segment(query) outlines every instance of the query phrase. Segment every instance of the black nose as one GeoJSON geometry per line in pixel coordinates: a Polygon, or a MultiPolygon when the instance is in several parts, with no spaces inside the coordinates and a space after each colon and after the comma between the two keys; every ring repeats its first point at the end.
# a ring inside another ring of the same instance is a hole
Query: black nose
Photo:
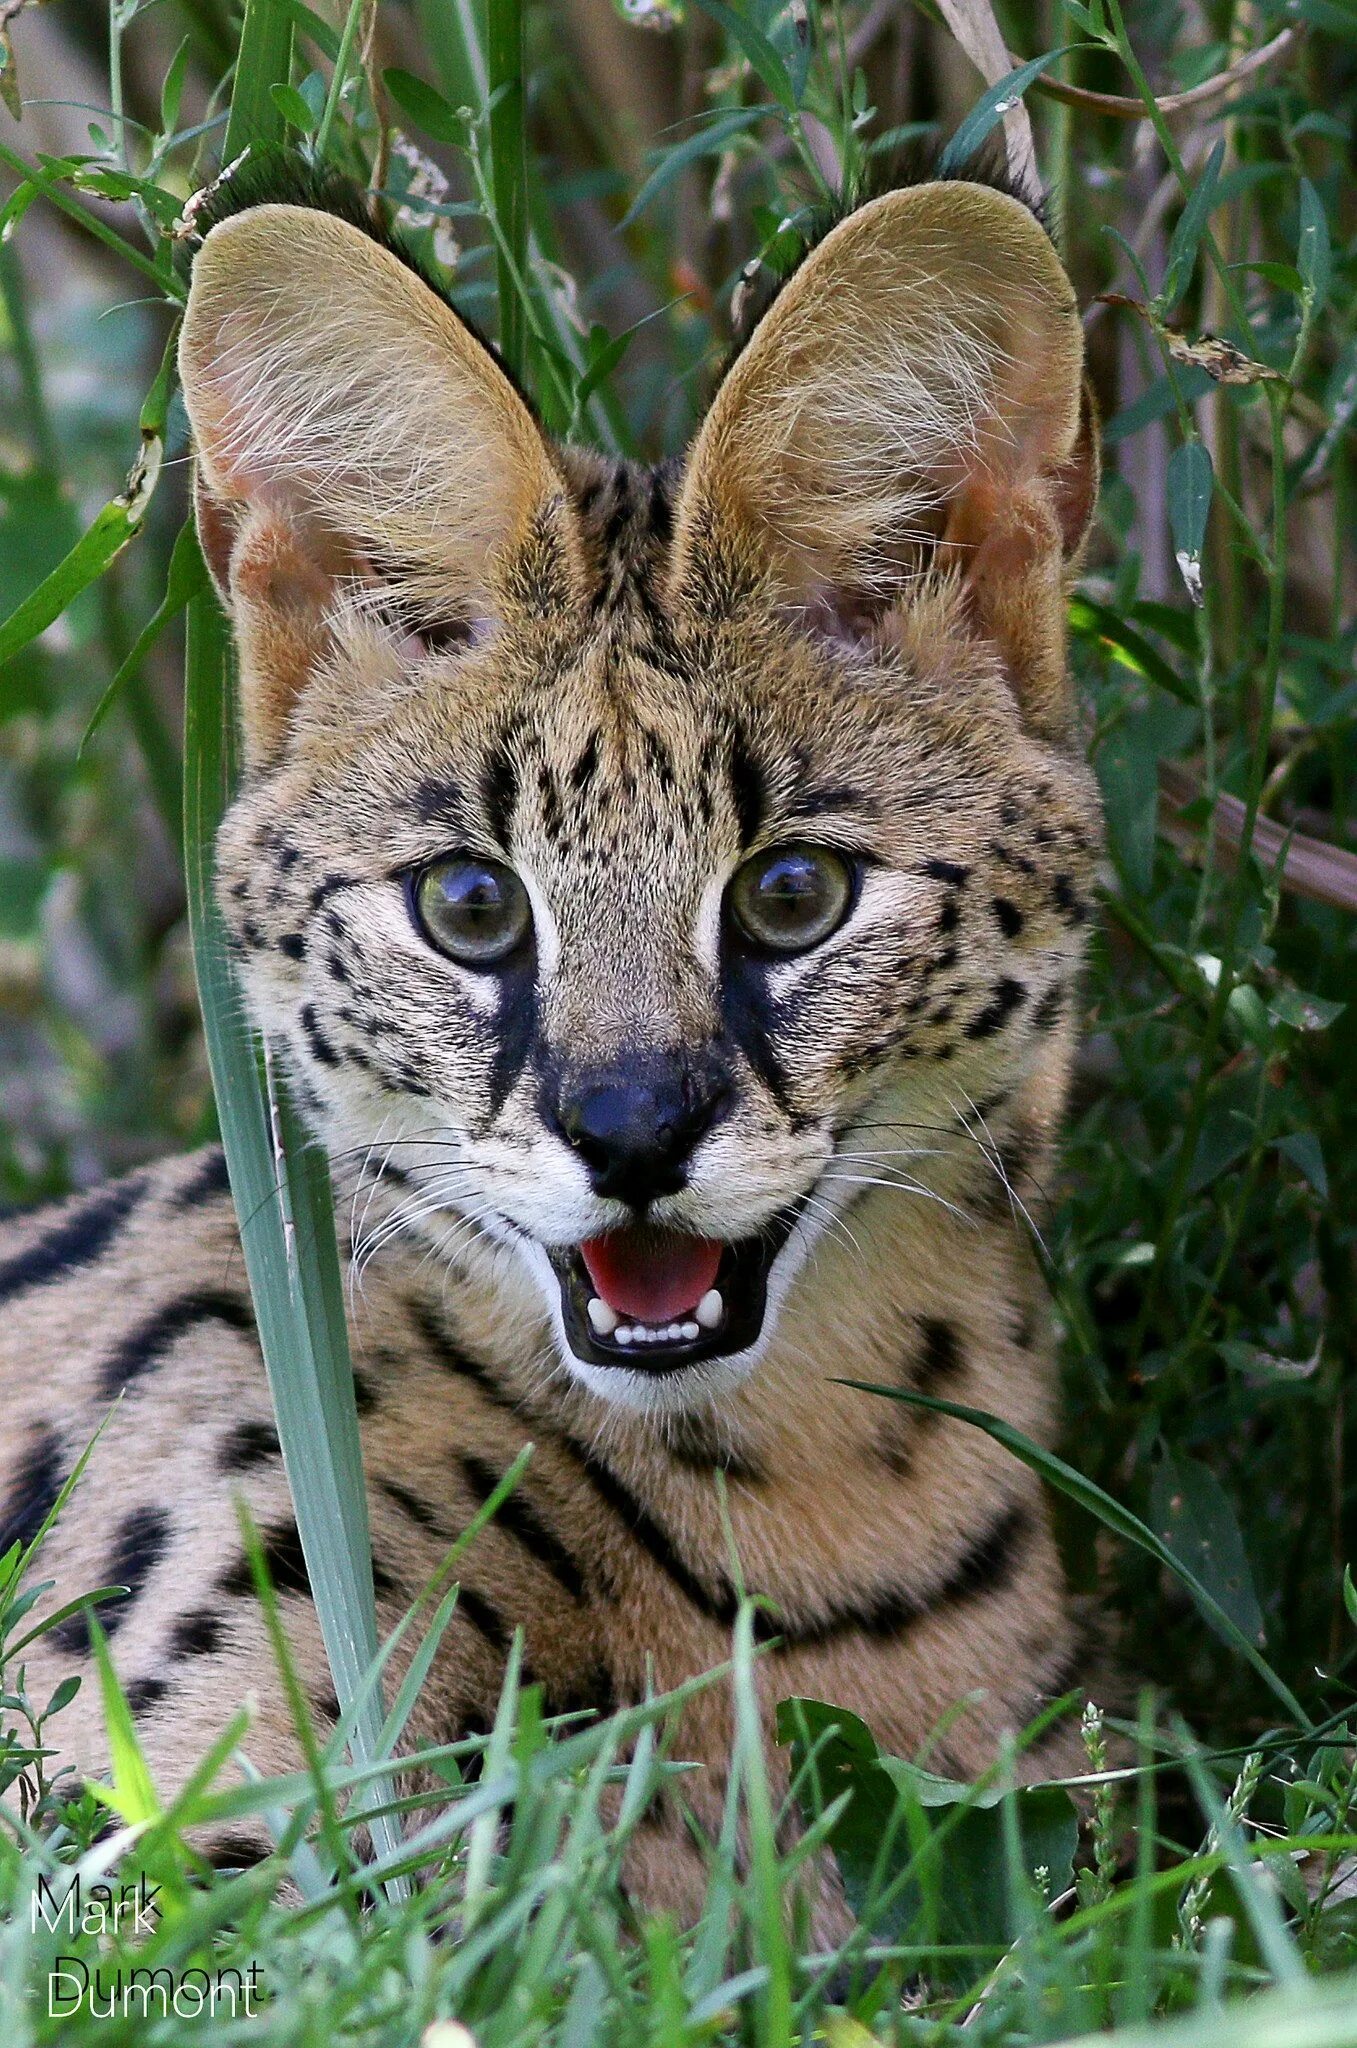
{"type": "Polygon", "coordinates": [[[652,1200],[678,1191],[685,1184],[687,1163],[694,1148],[718,1117],[728,1098],[729,1086],[724,1074],[668,1058],[631,1062],[606,1071],[581,1074],[563,1088],[556,1120],[562,1133],[588,1166],[595,1192],[642,1208],[652,1200]]]}

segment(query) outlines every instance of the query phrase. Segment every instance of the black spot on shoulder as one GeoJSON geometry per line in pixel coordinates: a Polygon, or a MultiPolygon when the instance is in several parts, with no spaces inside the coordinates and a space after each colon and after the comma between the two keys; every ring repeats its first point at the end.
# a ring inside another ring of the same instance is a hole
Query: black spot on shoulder
{"type": "Polygon", "coordinates": [[[133,1716],[139,1718],[148,1713],[166,1698],[170,1690],[169,1681],[161,1677],[148,1675],[129,1682],[125,1687],[125,1695],[128,1707],[133,1716]]]}
{"type": "Polygon", "coordinates": [[[936,920],[936,929],[939,935],[949,934],[957,928],[961,914],[958,898],[954,895],[948,897],[944,902],[936,920]]]}
{"type": "Polygon", "coordinates": [[[284,933],[277,941],[278,949],[287,957],[299,963],[305,956],[305,938],[300,932],[284,933]]]}
{"type": "Polygon", "coordinates": [[[15,1542],[25,1546],[32,1541],[55,1502],[64,1481],[62,1447],[57,1433],[47,1426],[33,1429],[0,1514],[0,1556],[15,1542]]]}
{"type": "Polygon", "coordinates": [[[1025,919],[1020,909],[1009,898],[997,897],[992,902],[992,910],[1001,931],[1006,938],[1017,939],[1025,928],[1025,919]]]}
{"type": "Polygon", "coordinates": [[[332,1068],[339,1067],[342,1059],[320,1027],[314,1002],[307,1002],[300,1010],[299,1017],[310,1051],[317,1062],[332,1068]]]}
{"type": "Polygon", "coordinates": [[[217,1289],[197,1289],[175,1299],[135,1326],[119,1343],[100,1369],[99,1392],[104,1399],[113,1399],[120,1390],[158,1366],[178,1342],[206,1322],[216,1322],[253,1339],[256,1330],[252,1309],[237,1296],[217,1289]]]}
{"type": "Polygon", "coordinates": [[[213,1654],[220,1648],[226,1634],[225,1622],[214,1609],[204,1607],[190,1610],[177,1619],[171,1631],[170,1646],[177,1657],[213,1654]]]}
{"type": "Polygon", "coordinates": [[[261,1419],[246,1419],[234,1425],[219,1447],[217,1461],[219,1470],[224,1473],[244,1472],[282,1454],[276,1427],[271,1422],[261,1419]]]}
{"type": "Polygon", "coordinates": [[[995,985],[992,1001],[965,1026],[966,1036],[973,1040],[984,1040],[998,1032],[1027,999],[1027,990],[1021,982],[1005,976],[995,985]]]}
{"type": "MultiPolygon", "coordinates": [[[[311,1590],[299,1534],[295,1522],[290,1517],[272,1524],[262,1532],[261,1540],[264,1562],[273,1585],[279,1593],[297,1593],[309,1596],[311,1590]]],[[[254,1580],[248,1557],[242,1554],[220,1577],[218,1583],[224,1594],[235,1596],[254,1592],[254,1580]]]]}
{"type": "Polygon", "coordinates": [[[48,1227],[32,1244],[0,1264],[0,1304],[20,1293],[94,1262],[110,1248],[122,1226],[143,1197],[147,1183],[140,1174],[114,1184],[83,1200],[75,1209],[48,1227]]]}

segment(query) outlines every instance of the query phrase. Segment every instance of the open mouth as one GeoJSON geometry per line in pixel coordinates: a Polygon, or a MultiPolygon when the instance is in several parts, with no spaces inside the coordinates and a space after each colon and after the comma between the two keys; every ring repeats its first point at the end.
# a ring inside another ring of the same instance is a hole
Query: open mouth
{"type": "Polygon", "coordinates": [[[786,1243],[800,1206],[796,1203],[776,1216],[759,1236],[735,1242],[704,1238],[660,1226],[641,1225],[600,1236],[552,1256],[561,1290],[566,1337],[574,1353],[582,1362],[660,1375],[749,1349],[761,1334],[767,1306],[767,1281],[773,1262],[786,1243]]]}

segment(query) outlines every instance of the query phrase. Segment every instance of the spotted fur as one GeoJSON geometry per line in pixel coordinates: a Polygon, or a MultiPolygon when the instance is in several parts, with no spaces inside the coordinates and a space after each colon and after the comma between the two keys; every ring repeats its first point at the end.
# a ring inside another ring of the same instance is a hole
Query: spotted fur
{"type": "MultiPolygon", "coordinates": [[[[844,1386],[853,1377],[988,1408],[1040,1440],[1055,1427],[1051,1334],[1030,1238],[1051,1181],[1099,843],[1098,808],[1064,668],[1063,597],[1096,482],[1073,296],[1039,224],[1013,196],[958,181],[884,195],[836,226],[786,286],[730,369],[687,460],[649,469],[550,443],[487,349],[391,250],[315,208],[258,203],[214,226],[197,260],[181,359],[199,455],[199,527],[241,650],[246,779],[218,842],[220,907],[254,1016],[276,1047],[336,1171],[381,1620],[390,1627],[527,1440],[528,1475],[469,1553],[456,1617],[417,1707],[414,1734],[443,1741],[486,1724],[516,1627],[550,1712],[628,1702],[722,1660],[742,1581],[763,1596],[761,1690],[844,1702],[896,1750],[963,1774],[1081,1673],[1082,1644],[1038,1482],[983,1434],[844,1386]],[[561,1093],[582,1073],[631,1071],[651,1060],[718,1071],[725,1107],[654,1214],[697,1235],[743,1239],[802,1197],[759,1341],[738,1358],[668,1378],[583,1364],[569,1352],[544,1251],[623,1223],[561,1134],[561,1093]],[[837,849],[856,863],[857,899],[841,930],[805,955],[770,963],[733,944],[721,905],[732,873],[754,850],[794,840],[837,849]],[[472,973],[431,949],[410,915],[406,876],[458,848],[513,864],[531,896],[533,941],[504,973],[472,973]]],[[[44,1563],[60,1592],[123,1584],[105,1622],[155,1771],[172,1786],[248,1694],[254,1763],[279,1769],[296,1755],[230,1505],[243,1492],[261,1529],[314,1708],[335,1711],[274,1428],[219,1154],[152,1169],[0,1235],[0,1544],[32,1533],[97,1422],[106,1428],[44,1563]]],[[[680,1819],[662,1810],[640,1842],[631,1881],[649,1902],[691,1908],[696,1864],[680,1819]]],[[[707,1827],[719,1816],[729,1705],[717,1690],[687,1712],[680,1747],[703,1764],[687,1796],[707,1827]]],[[[59,1724],[82,1766],[106,1763],[92,1687],[59,1724]]],[[[77,1621],[32,1653],[36,1694],[87,1653],[77,1621]]],[[[1057,1734],[1036,1763],[1072,1760],[1057,1734]]]]}

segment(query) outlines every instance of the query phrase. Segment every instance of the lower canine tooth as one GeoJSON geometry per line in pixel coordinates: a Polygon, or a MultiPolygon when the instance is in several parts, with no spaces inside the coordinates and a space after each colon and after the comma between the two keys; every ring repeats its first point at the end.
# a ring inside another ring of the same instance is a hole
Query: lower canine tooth
{"type": "Polygon", "coordinates": [[[587,1309],[588,1320],[596,1335],[607,1336],[614,1334],[618,1328],[620,1319],[616,1312],[605,1302],[596,1296],[588,1300],[587,1309]]]}
{"type": "Polygon", "coordinates": [[[724,1301],[719,1289],[714,1288],[707,1291],[698,1302],[694,1313],[697,1324],[706,1330],[716,1330],[724,1319],[724,1301]]]}

